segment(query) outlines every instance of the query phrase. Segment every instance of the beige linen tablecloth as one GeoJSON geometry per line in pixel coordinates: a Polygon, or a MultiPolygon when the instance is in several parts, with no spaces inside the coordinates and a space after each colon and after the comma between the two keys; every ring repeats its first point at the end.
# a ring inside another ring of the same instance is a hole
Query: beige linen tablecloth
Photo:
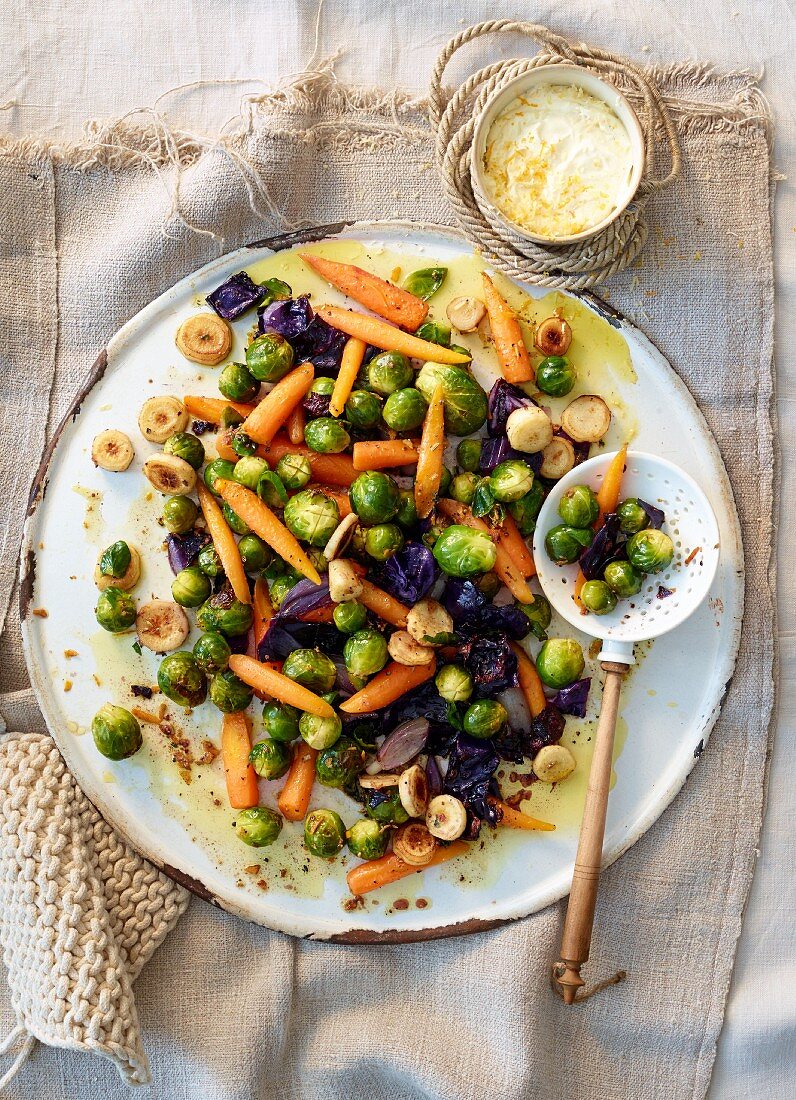
{"type": "MultiPolygon", "coordinates": [[[[774,457],[771,428],[771,275],[768,156],[764,105],[747,78],[719,78],[685,67],[664,80],[669,95],[690,105],[679,117],[687,158],[683,182],[652,210],[657,226],[642,267],[612,284],[612,300],[655,338],[692,388],[717,436],[736,487],[755,597],[748,608],[739,668],[714,735],[697,769],[671,810],[605,878],[591,969],[595,977],[625,966],[630,978],[573,1013],[553,998],[543,978],[561,929],[559,906],[504,930],[468,940],[374,949],[299,943],[245,925],[195,903],[135,986],[159,1095],[365,1097],[575,1096],[612,1098],[702,1095],[707,1084],[759,829],[772,683],[772,600],[769,565],[774,457]],[[705,315],[714,334],[709,356],[691,352],[704,347],[705,315]]],[[[9,213],[2,256],[4,348],[11,349],[3,436],[13,431],[27,454],[41,448],[46,423],[51,432],[98,350],[117,327],[157,293],[222,249],[218,240],[192,232],[173,212],[174,146],[156,125],[142,132],[129,125],[105,130],[91,148],[58,152],[19,144],[0,159],[9,213]],[[29,362],[40,365],[31,402],[29,362]]],[[[230,146],[260,173],[266,189],[254,201],[274,204],[291,222],[402,216],[445,222],[448,216],[433,173],[430,136],[417,105],[340,88],[329,76],[314,77],[284,94],[250,104],[242,137],[230,146]]],[[[178,210],[193,226],[224,236],[224,250],[275,230],[274,219],[251,214],[252,179],[225,150],[204,153],[187,137],[175,147],[183,169],[178,210]]],[[[27,693],[11,602],[2,647],[3,711],[13,728],[34,728],[41,722],[27,693]]],[[[13,1084],[14,1096],[74,1095],[75,1058],[40,1051],[13,1084]]],[[[113,1096],[120,1088],[111,1068],[92,1063],[79,1094],[113,1096]]],[[[6,500],[22,499],[28,472],[15,464],[3,468],[6,500]]],[[[1,564],[7,576],[13,562],[13,536],[1,564]]]]}

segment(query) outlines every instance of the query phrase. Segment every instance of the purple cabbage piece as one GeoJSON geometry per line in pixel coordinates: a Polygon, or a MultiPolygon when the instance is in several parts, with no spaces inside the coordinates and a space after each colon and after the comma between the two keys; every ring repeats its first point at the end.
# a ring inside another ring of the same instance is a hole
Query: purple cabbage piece
{"type": "Polygon", "coordinates": [[[231,652],[235,654],[243,654],[247,652],[249,643],[249,632],[243,634],[231,637],[227,639],[231,652]]]}
{"type": "Polygon", "coordinates": [[[313,313],[306,295],[297,298],[274,302],[258,310],[258,329],[260,333],[271,332],[277,333],[292,343],[298,336],[304,333],[313,317],[313,313]]]}
{"type": "Polygon", "coordinates": [[[637,497],[639,506],[642,508],[649,518],[650,522],[650,527],[654,529],[660,529],[665,519],[665,515],[663,511],[655,506],[637,497]]]}
{"type": "Polygon", "coordinates": [[[331,624],[321,624],[305,623],[295,620],[284,620],[274,617],[269,623],[264,636],[258,645],[258,659],[262,661],[286,658],[293,650],[302,648],[319,649],[333,660],[335,656],[341,656],[346,637],[331,624]]]}
{"type": "Polygon", "coordinates": [[[508,459],[518,459],[525,460],[526,456],[512,448],[506,435],[502,434],[491,438],[483,438],[479,463],[479,469],[482,474],[489,474],[500,463],[508,459]]]}
{"type": "Polygon", "coordinates": [[[322,417],[327,417],[329,414],[329,410],[331,395],[310,391],[302,401],[302,406],[308,417],[312,419],[322,417]]]}
{"type": "Polygon", "coordinates": [[[404,695],[379,716],[386,729],[410,718],[423,717],[429,721],[431,728],[429,751],[434,752],[444,751],[455,732],[448,719],[448,704],[439,694],[432,680],[404,695]]]}
{"type": "Polygon", "coordinates": [[[426,764],[426,774],[429,799],[434,797],[442,792],[443,786],[443,778],[435,756],[429,754],[426,764]]]}
{"type": "Polygon", "coordinates": [[[542,748],[559,741],[565,731],[565,719],[558,707],[549,702],[542,712],[533,719],[527,742],[527,756],[532,757],[542,748]]]}
{"type": "Polygon", "coordinates": [[[216,426],[209,421],[198,419],[193,419],[191,426],[191,430],[194,435],[201,436],[211,430],[215,430],[216,426]]]}
{"type": "Polygon", "coordinates": [[[204,545],[210,541],[209,536],[204,532],[193,530],[183,535],[169,534],[166,540],[168,558],[171,569],[175,575],[191,565],[204,545]]]}
{"type": "Polygon", "coordinates": [[[563,714],[568,714],[581,718],[585,717],[591,681],[590,676],[576,681],[572,684],[559,690],[550,700],[551,705],[555,707],[563,714]]]}
{"type": "Polygon", "coordinates": [[[494,384],[488,396],[488,419],[487,424],[489,436],[495,437],[505,432],[507,419],[513,411],[533,404],[532,400],[521,390],[503,379],[498,379],[494,384]]]}
{"type": "Polygon", "coordinates": [[[626,545],[629,537],[621,530],[619,516],[615,513],[610,513],[605,518],[604,524],[597,532],[590,546],[585,548],[579,559],[580,567],[587,580],[602,578],[606,566],[615,561],[626,559],[626,545]]]}
{"type": "Polygon", "coordinates": [[[449,757],[449,767],[443,782],[443,791],[457,797],[476,821],[472,827],[472,839],[477,835],[481,820],[485,820],[491,825],[497,824],[497,810],[487,800],[487,795],[495,793],[493,774],[501,761],[491,739],[476,739],[460,732],[452,742],[449,757]]]}
{"type": "Polygon", "coordinates": [[[433,586],[439,573],[439,569],[429,548],[419,542],[409,541],[404,547],[385,562],[378,571],[378,582],[382,588],[395,598],[410,606],[424,598],[433,586]]]}
{"type": "Polygon", "coordinates": [[[275,617],[279,619],[300,619],[308,613],[331,606],[332,600],[329,591],[328,581],[324,579],[320,584],[316,584],[307,578],[301,578],[288,592],[281,604],[275,617]]]}
{"type": "Polygon", "coordinates": [[[494,697],[504,690],[517,684],[517,657],[511,649],[509,639],[506,633],[496,632],[493,637],[479,637],[468,642],[459,648],[458,655],[472,676],[475,684],[477,694],[486,697],[494,697]]]}
{"type": "Polygon", "coordinates": [[[207,296],[206,301],[220,317],[229,321],[234,320],[251,307],[261,302],[267,295],[267,289],[254,283],[250,277],[244,270],[233,275],[207,296]]]}
{"type": "Polygon", "coordinates": [[[591,444],[587,442],[579,442],[575,440],[560,428],[554,429],[554,435],[559,436],[568,440],[572,446],[574,451],[574,465],[576,466],[587,460],[590,454],[591,444]]]}
{"type": "Polygon", "coordinates": [[[457,632],[479,636],[497,632],[506,634],[515,640],[519,640],[527,636],[531,628],[530,619],[519,609],[512,605],[496,606],[490,602],[472,581],[452,578],[447,581],[442,601],[446,609],[453,619],[457,632]]]}
{"type": "Polygon", "coordinates": [[[310,361],[316,366],[316,373],[334,373],[339,367],[343,349],[347,339],[346,335],[331,326],[320,317],[314,314],[306,296],[273,303],[258,311],[258,328],[260,333],[269,331],[278,333],[291,343],[298,361],[310,361]]]}
{"type": "Polygon", "coordinates": [[[674,593],[674,589],[670,589],[662,585],[658,585],[657,598],[662,599],[669,597],[674,593]]]}

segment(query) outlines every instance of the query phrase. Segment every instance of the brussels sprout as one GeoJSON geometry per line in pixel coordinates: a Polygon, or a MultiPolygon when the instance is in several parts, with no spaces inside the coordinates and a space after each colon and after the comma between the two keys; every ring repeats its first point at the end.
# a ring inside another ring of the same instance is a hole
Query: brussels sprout
{"type": "Polygon", "coordinates": [[[222,371],[218,379],[218,387],[222,395],[231,401],[244,402],[250,402],[259,393],[260,384],[254,377],[244,363],[234,362],[227,365],[222,371]]]}
{"type": "Polygon", "coordinates": [[[243,457],[236,462],[233,471],[233,480],[253,491],[257,490],[259,480],[263,473],[269,471],[268,463],[263,459],[253,455],[243,457]]]}
{"type": "Polygon", "coordinates": [[[628,561],[615,561],[606,566],[604,573],[604,578],[609,587],[618,597],[625,598],[635,595],[640,591],[643,581],[643,575],[628,561]]]}
{"type": "Polygon", "coordinates": [[[404,537],[400,528],[394,523],[377,525],[367,529],[365,536],[365,549],[367,554],[376,560],[381,562],[385,561],[404,546],[404,537]]]}
{"type": "Polygon", "coordinates": [[[469,506],[472,503],[479,480],[478,476],[473,473],[465,472],[454,477],[448,494],[455,500],[465,504],[469,506]]]}
{"type": "Polygon", "coordinates": [[[374,427],[378,422],[381,416],[381,402],[376,395],[363,389],[353,391],[346,402],[345,409],[345,415],[350,424],[355,428],[366,429],[374,427]]]}
{"type": "Polygon", "coordinates": [[[329,718],[321,717],[304,712],[299,719],[299,731],[301,736],[310,747],[319,750],[330,748],[340,738],[342,731],[342,722],[336,715],[329,718]]]}
{"type": "Polygon", "coordinates": [[[204,473],[204,481],[207,488],[218,497],[220,494],[216,492],[215,483],[218,478],[229,480],[234,480],[234,476],[235,464],[227,460],[221,459],[215,459],[206,466],[204,473]]]}
{"type": "Polygon", "coordinates": [[[353,483],[349,491],[350,502],[361,523],[367,526],[390,522],[397,513],[400,497],[398,486],[392,477],[379,471],[370,471],[359,475],[353,483]]]}
{"type": "Polygon", "coordinates": [[[284,509],[284,522],[292,534],[313,546],[324,547],[339,524],[339,508],[335,500],[316,490],[303,490],[290,499],[284,509]]]}
{"type": "Polygon", "coordinates": [[[132,627],[136,619],[136,607],[135,600],[129,594],[114,586],[109,586],[99,596],[95,612],[98,624],[104,629],[112,633],[120,633],[132,627]]]}
{"type": "Polygon", "coordinates": [[[560,356],[551,356],[542,360],[536,369],[536,385],[540,391],[550,396],[563,397],[571,391],[575,383],[576,375],[574,368],[567,358],[560,356]]]}
{"type": "Polygon", "coordinates": [[[92,721],[92,733],[95,746],[102,755],[111,760],[123,760],[135,754],[142,746],[143,740],[139,723],[129,711],[122,707],[107,703],[97,712],[92,721]]]}
{"type": "Polygon", "coordinates": [[[564,524],[572,527],[583,528],[591,527],[599,515],[599,506],[596,496],[590,487],[583,485],[576,485],[567,490],[562,496],[558,505],[558,512],[564,524]]]}
{"type": "Polygon", "coordinates": [[[257,775],[268,780],[278,779],[286,773],[291,763],[292,755],[290,748],[284,742],[275,740],[269,738],[255,743],[251,750],[249,759],[257,775]]]}
{"type": "Polygon", "coordinates": [[[428,405],[425,399],[418,389],[411,387],[395,391],[387,398],[383,411],[383,418],[388,427],[396,431],[413,431],[423,423],[428,405]]]}
{"type": "Polygon", "coordinates": [[[359,747],[370,753],[376,753],[378,739],[383,733],[382,720],[371,718],[363,718],[349,722],[346,728],[346,736],[351,738],[359,747]]]}
{"type": "Polygon", "coordinates": [[[674,546],[670,537],[662,531],[652,528],[641,531],[631,537],[627,543],[626,550],[628,560],[635,568],[646,574],[652,574],[657,573],[668,568],[674,558],[674,546]]]}
{"type": "Polygon", "coordinates": [[[364,811],[368,817],[380,823],[399,825],[405,823],[410,817],[401,802],[398,787],[389,788],[361,790],[364,811]]]}
{"type": "Polygon", "coordinates": [[[253,575],[262,572],[272,561],[273,555],[270,549],[258,536],[249,534],[241,538],[238,545],[239,552],[246,572],[253,575]]]}
{"type": "Polygon", "coordinates": [[[502,704],[494,700],[483,699],[472,703],[467,709],[463,718],[463,727],[465,732],[476,738],[486,738],[496,736],[507,722],[508,716],[506,709],[502,704]]]}
{"type": "Polygon", "coordinates": [[[648,514],[635,498],[628,498],[620,503],[616,510],[620,521],[620,529],[628,534],[633,535],[648,527],[650,523],[650,518],[648,514]]]}
{"type": "Polygon", "coordinates": [[[310,853],[321,858],[331,859],[345,846],[345,826],[339,815],[334,811],[326,809],[318,809],[310,812],[307,816],[304,823],[304,840],[305,846],[310,853]]]}
{"type": "Polygon", "coordinates": [[[263,727],[267,735],[273,740],[288,743],[299,737],[299,720],[300,712],[295,708],[287,704],[269,703],[264,706],[262,715],[263,727]]]}
{"type": "Polygon", "coordinates": [[[343,425],[339,420],[329,417],[318,417],[307,424],[305,430],[305,444],[312,450],[318,453],[339,453],[345,450],[350,442],[350,436],[343,425]]]}
{"type": "Polygon", "coordinates": [[[231,649],[225,638],[219,632],[211,631],[201,635],[193,647],[193,655],[200,669],[207,675],[211,676],[221,672],[226,669],[231,655],[231,649]]]}
{"type": "Polygon", "coordinates": [[[389,831],[373,819],[364,818],[356,821],[347,831],[346,835],[349,848],[353,855],[364,860],[370,860],[380,858],[385,854],[389,838],[389,831]]]}
{"type": "Polygon", "coordinates": [[[544,684],[555,689],[566,687],[581,677],[585,663],[582,648],[575,639],[555,638],[544,641],[536,660],[537,671],[544,684]]]}
{"type": "MultiPolygon", "coordinates": [[[[242,424],[244,420],[243,415],[236,409],[232,406],[228,405],[222,410],[220,418],[220,427],[223,429],[234,428],[242,424]]],[[[236,431],[235,435],[239,434],[236,431]]]]}
{"type": "Polygon", "coordinates": [[[363,629],[350,636],[344,646],[344,659],[348,672],[355,676],[370,676],[380,671],[387,664],[388,650],[387,643],[383,635],[375,629],[363,629]]]}
{"type": "Polygon", "coordinates": [[[405,277],[403,284],[403,288],[423,300],[427,300],[435,294],[441,287],[446,277],[448,269],[445,267],[437,266],[415,270],[405,277]]]}
{"type": "Polygon", "coordinates": [[[316,776],[319,782],[326,786],[341,789],[350,787],[364,768],[367,760],[367,752],[348,736],[341,736],[335,744],[321,752],[316,761],[316,776]]]}
{"type": "Polygon", "coordinates": [[[413,490],[400,490],[399,494],[398,509],[395,518],[400,525],[404,527],[412,527],[417,523],[419,518],[417,512],[413,490]]]}
{"type": "Polygon", "coordinates": [[[224,713],[233,713],[244,710],[250,705],[253,695],[253,690],[228,668],[213,677],[210,683],[209,696],[212,703],[224,713]]]}
{"type": "Polygon", "coordinates": [[[335,684],[337,672],[333,661],[318,649],[296,649],[290,653],[284,661],[282,671],[284,675],[314,692],[321,694],[331,691],[335,684]]]}
{"type": "Polygon", "coordinates": [[[238,811],[235,824],[236,834],[240,840],[253,847],[265,847],[271,844],[279,837],[283,824],[283,820],[280,814],[266,807],[258,806],[238,811]]]}
{"type": "Polygon", "coordinates": [[[313,547],[309,547],[307,551],[307,555],[309,559],[315,567],[319,574],[328,572],[328,561],[325,555],[320,549],[313,547]]]}
{"type": "Polygon", "coordinates": [[[451,327],[436,321],[426,321],[416,330],[415,334],[418,338],[446,347],[450,347],[451,337],[451,327]]]}
{"type": "Polygon", "coordinates": [[[526,495],[519,500],[508,504],[508,511],[515,521],[523,537],[527,537],[534,533],[538,515],[545,497],[544,489],[540,482],[534,481],[532,488],[526,495]]]}
{"type": "Polygon", "coordinates": [[[223,567],[219,556],[213,544],[209,543],[202,548],[197,558],[197,563],[200,569],[209,577],[215,578],[223,575],[223,567]]]}
{"type": "Polygon", "coordinates": [[[253,378],[259,382],[277,382],[293,367],[294,355],[293,348],[281,335],[274,333],[265,333],[255,338],[246,350],[246,365],[253,378]]]}
{"type": "Polygon", "coordinates": [[[576,562],[585,547],[589,546],[594,536],[594,532],[590,529],[585,529],[559,524],[550,529],[545,538],[545,547],[549,557],[559,565],[576,562]]]}
{"type": "Polygon", "coordinates": [[[346,601],[336,605],[333,612],[334,623],[340,632],[347,634],[354,634],[365,626],[367,615],[365,607],[356,601],[346,601]]]}
{"type": "Polygon", "coordinates": [[[271,508],[284,508],[288,499],[288,494],[283,482],[276,472],[266,469],[262,473],[258,481],[256,490],[260,498],[271,508]]]}
{"type": "Polygon", "coordinates": [[[261,304],[269,304],[273,301],[290,299],[293,295],[292,287],[283,280],[273,277],[263,281],[260,285],[266,289],[268,293],[268,298],[261,304]]]}
{"type": "Polygon", "coordinates": [[[528,464],[521,460],[509,459],[497,465],[491,473],[489,480],[490,490],[497,501],[504,503],[516,502],[522,498],[531,490],[533,483],[533,473],[528,464]]]}
{"type": "Polygon", "coordinates": [[[197,471],[205,462],[205,449],[200,439],[196,436],[187,432],[178,432],[169,437],[164,444],[164,453],[176,456],[187,462],[197,471]]]}
{"type": "Polygon", "coordinates": [[[531,623],[531,631],[536,638],[544,642],[547,638],[547,629],[550,625],[552,614],[550,603],[544,595],[536,593],[532,604],[523,604],[519,603],[515,605],[524,613],[531,623]]]}
{"type": "Polygon", "coordinates": [[[443,466],[440,482],[439,491],[439,496],[444,497],[448,496],[453,479],[453,475],[451,470],[447,466],[443,466]]]}
{"type": "Polygon", "coordinates": [[[293,490],[302,489],[312,478],[312,467],[308,457],[300,454],[286,454],[277,462],[276,473],[281,480],[286,489],[293,490]]]}
{"type": "Polygon", "coordinates": [[[441,532],[434,545],[432,554],[443,571],[449,576],[462,577],[469,577],[477,573],[486,572],[494,567],[496,559],[496,546],[486,533],[463,525],[453,524],[441,532]]]}
{"type": "Polygon", "coordinates": [[[415,385],[429,402],[438,384],[442,384],[446,427],[449,433],[460,436],[470,435],[482,428],[487,416],[487,395],[481,387],[470,374],[458,367],[428,362],[422,367],[415,380],[415,385]]]}
{"type": "Polygon", "coordinates": [[[278,576],[271,582],[269,594],[272,605],[275,610],[278,610],[288,592],[298,583],[299,577],[292,573],[289,573],[278,576]]]}
{"type": "Polygon", "coordinates": [[[617,596],[604,580],[594,579],[585,582],[582,588],[580,596],[582,602],[587,611],[597,615],[607,614],[614,610],[617,605],[617,596]]]}
{"type": "Polygon", "coordinates": [[[198,509],[194,501],[186,496],[173,496],[166,499],[163,508],[163,522],[167,529],[174,534],[184,534],[192,529],[198,516],[198,509]]]}
{"type": "Polygon", "coordinates": [[[161,691],[174,702],[185,707],[195,707],[204,702],[207,694],[207,683],[205,675],[192,653],[188,651],[177,651],[164,657],[158,669],[157,680],[161,691]]]}
{"type": "Polygon", "coordinates": [[[367,367],[367,379],[369,389],[383,396],[388,396],[412,385],[414,378],[414,372],[407,357],[400,352],[390,351],[383,351],[372,359],[367,367]]]}
{"type": "Polygon", "coordinates": [[[256,442],[241,428],[232,433],[230,440],[232,448],[236,455],[241,458],[254,456],[256,454],[257,446],[256,442]]]}
{"type": "Polygon", "coordinates": [[[211,581],[203,571],[197,566],[191,566],[182,570],[176,575],[171,587],[172,596],[176,603],[184,607],[197,607],[210,597],[212,590],[211,581]]]}
{"type": "Polygon", "coordinates": [[[105,549],[99,559],[99,573],[105,577],[122,578],[130,567],[131,559],[131,553],[128,544],[121,539],[105,549]]]}
{"type": "Polygon", "coordinates": [[[440,536],[446,528],[446,522],[439,520],[432,520],[426,530],[421,536],[423,544],[433,550],[440,536]]]}
{"type": "Polygon", "coordinates": [[[228,637],[235,637],[246,633],[252,625],[252,610],[250,606],[237,600],[227,588],[222,588],[199,607],[196,616],[197,626],[203,631],[219,632],[228,637]]]}
{"type": "Polygon", "coordinates": [[[321,376],[313,381],[308,392],[310,394],[317,394],[323,396],[331,396],[334,390],[335,382],[333,378],[321,376]]]}
{"type": "Polygon", "coordinates": [[[474,689],[474,682],[472,676],[463,666],[454,664],[446,664],[438,672],[435,679],[435,684],[441,697],[449,702],[464,702],[470,698],[474,689]]]}
{"type": "Polygon", "coordinates": [[[465,472],[474,473],[479,470],[482,444],[480,439],[464,439],[457,445],[456,456],[457,462],[460,468],[465,472]]]}
{"type": "Polygon", "coordinates": [[[502,586],[502,582],[495,572],[489,571],[476,580],[476,588],[492,601],[502,586]]]}
{"type": "Polygon", "coordinates": [[[457,352],[457,353],[466,357],[472,361],[472,352],[466,347],[457,344],[451,343],[449,346],[451,351],[457,352]]]}
{"type": "Polygon", "coordinates": [[[222,505],[222,513],[227,524],[234,533],[241,535],[245,535],[250,533],[250,529],[246,523],[232,508],[226,501],[222,505]]]}

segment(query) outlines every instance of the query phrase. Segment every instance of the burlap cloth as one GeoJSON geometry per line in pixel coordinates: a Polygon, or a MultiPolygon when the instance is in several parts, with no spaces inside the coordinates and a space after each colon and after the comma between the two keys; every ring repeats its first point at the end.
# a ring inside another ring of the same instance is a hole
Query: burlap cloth
{"type": "MultiPolygon", "coordinates": [[[[684,66],[659,73],[684,146],[684,176],[651,206],[652,235],[639,265],[611,282],[611,300],[651,335],[691,387],[723,451],[743,524],[749,592],[739,662],[721,717],[702,759],[670,810],[603,879],[590,972],[592,980],[624,967],[629,977],[579,1008],[566,1009],[550,990],[546,976],[560,936],[561,905],[484,936],[412,946],[351,948],[297,941],[244,924],[196,901],[137,982],[158,1096],[365,1098],[634,1098],[703,1096],[708,1083],[760,828],[773,687],[772,508],[776,462],[772,424],[772,273],[767,109],[752,80],[684,66]]],[[[0,327],[3,461],[0,483],[7,519],[0,535],[2,712],[10,730],[41,734],[44,726],[29,690],[20,644],[14,579],[24,501],[40,452],[96,355],[123,322],[177,279],[224,251],[292,225],[400,216],[447,224],[451,218],[432,166],[432,140],[422,104],[343,87],[327,72],[302,78],[284,92],[248,102],[236,132],[218,145],[171,132],[152,114],[92,129],[81,147],[55,148],[33,140],[0,146],[0,327]]],[[[26,1032],[58,1047],[101,1051],[130,1082],[148,1079],[130,983],[184,906],[185,896],[111,838],[62,770],[46,736],[9,739],[0,751],[3,774],[0,928],[19,1027],[8,1046],[18,1050],[26,1032]]],[[[64,1079],[74,1053],[38,1050],[9,1087],[15,1098],[67,1095],[64,1079]]],[[[109,1065],[93,1061],[80,1096],[104,1098],[124,1092],[109,1065]]]]}

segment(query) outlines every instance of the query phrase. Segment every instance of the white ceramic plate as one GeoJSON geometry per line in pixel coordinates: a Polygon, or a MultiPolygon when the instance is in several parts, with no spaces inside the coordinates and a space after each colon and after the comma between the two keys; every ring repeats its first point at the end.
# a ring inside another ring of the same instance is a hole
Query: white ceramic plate
{"type": "MultiPolygon", "coordinates": [[[[209,264],[146,307],[113,338],[60,428],[40,471],[25,532],[22,562],[23,635],[32,683],[49,728],[80,785],[109,822],[141,853],[205,898],[247,918],[291,934],[356,942],[418,939],[474,931],[533,912],[567,894],[577,840],[578,801],[584,789],[586,764],[567,794],[534,789],[526,810],[559,822],[556,833],[486,835],[484,848],[369,896],[363,905],[352,908],[341,864],[310,863],[301,850],[299,826],[286,826],[278,844],[266,850],[247,849],[232,834],[233,811],[227,810],[220,762],[196,768],[190,787],[180,779],[161,733],[146,725],[146,747],[133,759],[115,764],[99,756],[87,731],[94,712],[109,699],[130,707],[130,683],[155,683],[157,657],[133,653],[131,636],[114,637],[96,629],[92,572],[99,549],[123,536],[144,551],[145,569],[135,597],[167,596],[171,575],[160,547],[165,532],[157,524],[159,500],[147,500],[140,465],[155,448],[142,440],[135,423],[142,400],[155,393],[217,393],[217,372],[187,363],[174,348],[174,334],[180,321],[201,306],[205,295],[232,273],[294,245],[336,236],[359,243],[348,250],[383,259],[388,252],[400,252],[406,267],[456,262],[470,251],[457,235],[407,223],[329,227],[251,246],[209,264]],[[110,425],[126,431],[136,443],[136,460],[127,475],[110,475],[94,468],[89,451],[95,433],[110,425]]],[[[605,842],[606,863],[614,860],[645,832],[672,800],[695,763],[715,721],[735,661],[742,610],[743,562],[737,517],[720,453],[690,394],[662,356],[640,332],[595,298],[561,299],[566,309],[581,311],[591,340],[578,362],[581,393],[600,373],[604,349],[620,335],[627,343],[638,382],[611,380],[618,431],[637,427],[633,446],[671,459],[691,472],[709,497],[721,527],[721,563],[709,598],[682,628],[643,651],[623,697],[626,740],[616,763],[605,842]]],[[[219,715],[209,703],[184,721],[178,710],[174,718],[196,744],[204,736],[218,741],[219,715]]],[[[352,802],[322,788],[314,805],[333,804],[349,822],[356,816],[352,802]]],[[[489,355],[476,346],[476,371],[488,387],[495,373],[489,355]]],[[[567,737],[586,754],[591,727],[572,722],[567,737]]],[[[241,359],[249,317],[237,324],[233,358],[241,359]]],[[[272,785],[263,785],[265,801],[273,800],[272,785]]],[[[542,298],[542,290],[524,288],[532,298],[542,298]]],[[[329,290],[325,300],[341,300],[329,290]]]]}

